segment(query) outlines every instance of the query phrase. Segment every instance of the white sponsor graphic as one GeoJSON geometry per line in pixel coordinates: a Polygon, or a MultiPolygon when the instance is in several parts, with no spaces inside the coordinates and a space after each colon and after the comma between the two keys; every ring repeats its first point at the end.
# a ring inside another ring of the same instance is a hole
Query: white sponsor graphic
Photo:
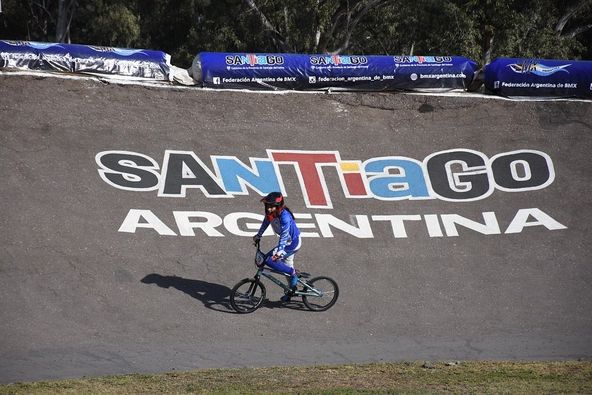
{"type": "MultiPolygon", "coordinates": [[[[376,238],[375,232],[384,233],[395,239],[408,238],[407,228],[420,229],[430,238],[451,237],[458,237],[461,232],[474,232],[486,235],[512,234],[521,233],[528,227],[540,227],[550,230],[559,230],[568,228],[538,208],[519,209],[511,219],[505,218],[502,225],[495,212],[483,212],[480,219],[469,218],[456,214],[423,214],[352,215],[346,219],[339,218],[331,214],[294,213],[302,237],[319,238],[334,238],[337,232],[362,239],[376,238]]],[[[223,217],[211,212],[201,211],[173,211],[171,218],[161,219],[149,209],[130,209],[118,232],[135,233],[142,229],[149,229],[163,236],[199,236],[218,237],[233,236],[252,237],[259,228],[264,215],[245,212],[231,213],[223,217]]],[[[272,235],[272,230],[268,229],[265,235],[272,235]]]]}
{"type": "MultiPolygon", "coordinates": [[[[267,157],[249,158],[248,165],[234,156],[213,155],[208,158],[212,165],[192,151],[166,150],[161,164],[147,155],[129,151],[102,151],[95,158],[100,176],[109,186],[128,191],[151,192],[160,198],[188,199],[199,203],[202,209],[209,199],[231,198],[253,194],[258,198],[270,192],[279,191],[288,196],[286,188],[285,177],[295,174],[305,206],[310,209],[332,210],[336,199],[372,199],[384,202],[416,201],[437,199],[442,201],[459,203],[483,200],[495,193],[520,193],[541,190],[554,183],[555,173],[552,159],[545,152],[525,149],[499,153],[490,157],[479,151],[459,148],[432,153],[421,160],[400,156],[373,157],[365,160],[343,159],[338,151],[267,150],[267,157]],[[338,183],[340,188],[329,185],[328,179],[338,183]],[[328,173],[339,176],[327,178],[328,173]]],[[[469,218],[458,214],[438,213],[392,213],[393,205],[388,205],[384,213],[357,214],[344,218],[324,213],[301,213],[295,214],[304,237],[334,237],[336,231],[358,238],[375,238],[375,232],[388,232],[395,239],[407,237],[410,228],[416,236],[419,228],[429,237],[455,237],[467,231],[490,235],[522,233],[526,227],[538,227],[553,231],[567,228],[540,208],[519,209],[513,218],[500,220],[494,211],[484,211],[479,218],[469,218]]],[[[211,237],[252,236],[264,218],[258,214],[239,212],[223,216],[207,211],[175,211],[165,219],[146,208],[129,210],[118,231],[125,233],[135,233],[144,228],[164,236],[195,236],[199,234],[211,237]]]]}

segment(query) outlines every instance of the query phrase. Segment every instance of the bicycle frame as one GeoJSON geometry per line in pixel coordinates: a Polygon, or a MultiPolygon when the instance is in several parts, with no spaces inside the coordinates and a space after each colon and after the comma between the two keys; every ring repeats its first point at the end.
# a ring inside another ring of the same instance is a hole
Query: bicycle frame
{"type": "MultiPolygon", "coordinates": [[[[275,275],[281,275],[285,277],[290,277],[287,274],[270,269],[266,268],[260,268],[255,275],[254,278],[258,280],[261,276],[265,277],[283,289],[285,293],[291,292],[290,287],[278,279],[275,275]]],[[[322,297],[324,292],[318,290],[311,286],[305,281],[298,277],[298,283],[304,287],[305,291],[298,291],[298,290],[293,293],[294,296],[301,296],[322,297]]]]}
{"type": "MultiPolygon", "coordinates": [[[[287,278],[290,277],[288,274],[271,269],[264,266],[260,268],[258,265],[258,270],[254,277],[258,281],[262,275],[283,289],[285,293],[292,292],[289,286],[278,279],[275,275],[280,275],[287,278]]],[[[298,282],[304,289],[304,291],[296,291],[292,294],[295,296],[300,296],[323,297],[323,292],[318,290],[311,286],[299,276],[298,282]]],[[[256,242],[257,250],[255,261],[261,260],[261,255],[263,255],[265,261],[270,254],[265,254],[261,251],[259,242],[256,242]]]]}

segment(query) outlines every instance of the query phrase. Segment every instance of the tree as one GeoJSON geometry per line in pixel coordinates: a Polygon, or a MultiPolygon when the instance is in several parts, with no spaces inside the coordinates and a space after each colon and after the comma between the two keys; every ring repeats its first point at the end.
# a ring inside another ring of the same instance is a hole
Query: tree
{"type": "Polygon", "coordinates": [[[590,29],[592,23],[591,0],[566,1],[548,0],[511,0],[507,1],[497,0],[471,0],[457,2],[465,5],[470,13],[475,15],[474,21],[481,36],[480,40],[483,65],[489,63],[492,57],[506,56],[511,57],[577,58],[590,47],[589,40],[586,45],[578,38],[590,29]]]}
{"type": "Polygon", "coordinates": [[[76,42],[105,46],[132,47],[141,45],[140,34],[141,26],[139,17],[135,8],[135,1],[97,0],[86,1],[84,5],[79,7],[77,17],[74,21],[71,35],[76,42]]]}
{"type": "Polygon", "coordinates": [[[557,22],[554,30],[557,37],[568,37],[572,38],[587,31],[592,28],[592,18],[590,18],[592,10],[592,0],[582,0],[571,4],[569,2],[565,5],[565,9],[562,15],[557,22]],[[574,22],[566,32],[566,26],[567,26],[570,22],[574,22]]]}
{"type": "Polygon", "coordinates": [[[259,21],[264,35],[269,39],[274,49],[286,52],[304,52],[337,54],[347,51],[351,47],[354,33],[367,15],[374,12],[378,12],[387,2],[386,0],[340,0],[336,1],[320,0],[296,1],[271,1],[263,2],[260,8],[254,0],[242,0],[250,13],[259,21]]]}
{"type": "Polygon", "coordinates": [[[7,39],[72,42],[85,44],[158,49],[170,53],[176,66],[188,67],[199,51],[379,54],[461,55],[486,64],[494,57],[590,58],[592,54],[592,0],[84,0],[2,0],[3,12],[0,16],[0,37],[7,39]]]}
{"type": "Polygon", "coordinates": [[[75,11],[78,5],[76,0],[58,0],[58,7],[56,27],[56,41],[61,43],[66,42],[70,43],[70,28],[75,11]]]}
{"type": "Polygon", "coordinates": [[[479,52],[476,42],[478,37],[478,33],[470,16],[459,6],[448,0],[409,0],[392,2],[382,8],[380,13],[375,13],[369,16],[365,22],[355,33],[356,39],[352,49],[362,53],[370,53],[396,55],[404,54],[437,55],[463,55],[469,57],[477,56],[479,52]]]}
{"type": "Polygon", "coordinates": [[[70,42],[70,26],[78,4],[76,0],[59,0],[55,1],[49,0],[28,0],[27,3],[29,7],[31,17],[29,27],[29,34],[35,35],[40,34],[44,40],[60,42],[70,42]]]}

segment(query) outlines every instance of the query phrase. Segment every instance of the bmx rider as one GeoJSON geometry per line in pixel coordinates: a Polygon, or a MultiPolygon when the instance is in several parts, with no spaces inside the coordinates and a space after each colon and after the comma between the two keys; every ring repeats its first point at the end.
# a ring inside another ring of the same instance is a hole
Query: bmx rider
{"type": "Polygon", "coordinates": [[[272,192],[260,200],[264,203],[265,209],[265,217],[258,232],[253,238],[255,242],[259,241],[263,234],[270,224],[275,233],[280,237],[277,245],[267,257],[265,264],[277,271],[288,274],[290,278],[289,284],[291,289],[291,293],[285,295],[280,299],[285,302],[289,302],[293,293],[296,289],[298,279],[296,271],[294,267],[294,257],[301,246],[301,241],[300,232],[295,222],[293,213],[286,207],[283,195],[279,192],[272,192]]]}

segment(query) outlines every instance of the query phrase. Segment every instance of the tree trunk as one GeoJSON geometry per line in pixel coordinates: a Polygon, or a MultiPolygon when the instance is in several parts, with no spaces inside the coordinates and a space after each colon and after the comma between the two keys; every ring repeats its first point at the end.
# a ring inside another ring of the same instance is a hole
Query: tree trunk
{"type": "Polygon", "coordinates": [[[483,65],[486,65],[490,63],[493,50],[494,40],[495,35],[492,30],[486,29],[485,33],[483,50],[483,65]]]}
{"type": "Polygon", "coordinates": [[[67,23],[68,19],[67,14],[67,8],[66,0],[58,0],[58,14],[56,26],[56,41],[60,43],[64,43],[67,33],[67,23]]]}
{"type": "Polygon", "coordinates": [[[243,0],[245,5],[252,11],[256,14],[265,30],[265,34],[270,37],[272,41],[276,47],[284,52],[291,52],[287,44],[285,39],[277,30],[260,10],[257,6],[254,0],[243,0]]]}
{"type": "MultiPolygon", "coordinates": [[[[566,25],[572,17],[578,13],[582,9],[590,3],[590,0],[583,0],[567,10],[560,18],[555,26],[555,33],[557,37],[564,36],[563,31],[566,25]]],[[[590,28],[591,25],[587,25],[582,27],[574,29],[570,32],[567,35],[572,37],[590,28]]]]}
{"type": "Polygon", "coordinates": [[[58,12],[56,26],[56,41],[62,43],[70,43],[70,28],[72,20],[77,4],[76,0],[58,0],[58,12]]]}

